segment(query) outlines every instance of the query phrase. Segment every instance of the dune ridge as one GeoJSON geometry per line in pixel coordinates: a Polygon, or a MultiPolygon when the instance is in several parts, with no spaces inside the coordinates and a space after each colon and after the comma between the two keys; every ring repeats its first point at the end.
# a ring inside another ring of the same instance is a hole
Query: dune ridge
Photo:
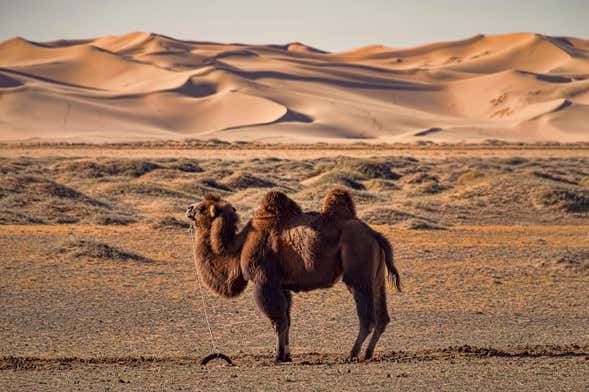
{"type": "Polygon", "coordinates": [[[479,142],[490,139],[523,142],[557,141],[568,142],[589,141],[589,41],[572,37],[554,37],[531,33],[518,33],[492,36],[478,35],[459,41],[434,43],[414,48],[398,49],[375,45],[338,53],[329,53],[298,42],[281,45],[224,44],[211,42],[181,40],[153,33],[136,32],[120,36],[108,36],[92,39],[37,42],[18,37],[0,43],[0,142],[31,140],[86,142],[138,141],[158,139],[213,138],[228,140],[287,142],[412,142],[420,140],[443,142],[479,142]]]}

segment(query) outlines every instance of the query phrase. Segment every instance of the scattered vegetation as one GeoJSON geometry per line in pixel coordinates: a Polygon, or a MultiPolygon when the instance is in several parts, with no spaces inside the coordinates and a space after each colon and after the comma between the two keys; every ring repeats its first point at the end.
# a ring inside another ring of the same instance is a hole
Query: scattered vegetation
{"type": "Polygon", "coordinates": [[[567,212],[574,213],[581,213],[589,211],[589,191],[570,188],[555,188],[542,192],[540,195],[540,200],[543,205],[555,207],[567,212]]]}
{"type": "Polygon", "coordinates": [[[187,229],[190,227],[189,223],[185,220],[180,220],[170,215],[166,215],[158,220],[152,224],[152,227],[156,229],[170,230],[179,229],[187,229]]]}
{"type": "Polygon", "coordinates": [[[322,174],[314,179],[308,184],[314,187],[321,186],[327,184],[334,185],[339,185],[353,189],[358,190],[362,190],[366,189],[364,185],[357,180],[358,176],[351,172],[340,170],[335,169],[322,174]]]}
{"type": "Polygon", "coordinates": [[[554,274],[557,273],[568,273],[589,275],[589,252],[585,249],[582,248],[578,249],[567,249],[559,255],[557,255],[548,259],[539,264],[540,268],[547,269],[554,274]]]}
{"type": "Polygon", "coordinates": [[[242,172],[236,172],[222,180],[223,184],[230,189],[235,190],[240,190],[250,188],[271,188],[277,185],[274,183],[257,177],[253,175],[242,172]]]}
{"type": "Polygon", "coordinates": [[[151,263],[155,261],[133,252],[126,251],[102,242],[87,239],[75,238],[71,238],[64,242],[64,243],[59,250],[59,253],[68,252],[74,257],[86,259],[103,260],[108,260],[118,262],[130,262],[151,263]]]}
{"type": "Polygon", "coordinates": [[[162,167],[155,163],[148,161],[140,160],[123,159],[119,160],[83,160],[67,161],[59,164],[54,167],[54,171],[84,178],[99,178],[111,176],[116,176],[139,177],[145,174],[162,167]]]}
{"type": "Polygon", "coordinates": [[[363,183],[366,189],[372,192],[386,192],[399,190],[402,188],[393,181],[389,180],[375,179],[371,179],[363,183]]]}
{"type": "Polygon", "coordinates": [[[421,219],[413,219],[413,218],[405,221],[400,224],[400,226],[406,229],[411,230],[443,230],[447,229],[445,226],[428,221],[421,219]]]}
{"type": "Polygon", "coordinates": [[[418,172],[404,177],[404,182],[408,183],[409,184],[422,184],[428,182],[435,182],[435,183],[439,182],[439,178],[435,175],[432,175],[425,172],[418,172]]]}
{"type": "Polygon", "coordinates": [[[187,198],[187,195],[160,185],[148,183],[136,183],[127,182],[116,184],[110,187],[105,192],[110,195],[127,195],[161,197],[168,197],[187,198]]]}
{"type": "Polygon", "coordinates": [[[167,165],[167,168],[177,170],[188,173],[199,173],[204,171],[198,164],[195,160],[188,160],[182,159],[184,160],[174,160],[171,164],[167,165]]]}
{"type": "Polygon", "coordinates": [[[416,219],[426,221],[429,219],[422,217],[406,212],[391,208],[383,208],[379,207],[377,208],[370,209],[361,214],[361,218],[367,221],[368,223],[380,225],[387,224],[395,224],[399,223],[404,222],[411,219],[416,219]]]}
{"type": "Polygon", "coordinates": [[[288,193],[307,210],[319,210],[324,195],[334,186],[343,186],[352,191],[359,213],[375,224],[394,224],[411,219],[422,220],[435,225],[439,222],[483,222],[503,224],[507,215],[511,222],[525,223],[543,219],[559,219],[563,214],[580,219],[589,211],[589,160],[583,157],[561,158],[459,158],[428,160],[393,156],[368,159],[342,157],[299,160],[264,158],[231,161],[219,159],[200,160],[179,158],[155,159],[108,159],[34,158],[0,159],[0,224],[61,224],[84,223],[104,225],[130,225],[145,222],[159,228],[185,227],[184,222],[172,220],[171,216],[180,216],[189,203],[199,200],[207,193],[218,193],[230,200],[238,209],[243,221],[248,219],[262,196],[271,189],[278,189],[288,193]]]}
{"type": "Polygon", "coordinates": [[[364,179],[377,179],[396,180],[400,178],[400,175],[391,171],[390,167],[383,163],[355,158],[338,158],[335,162],[336,167],[356,173],[364,179]]]}
{"type": "Polygon", "coordinates": [[[515,157],[503,158],[498,160],[499,162],[500,163],[513,166],[520,165],[527,163],[529,161],[525,158],[516,156],[515,157]]]}
{"type": "Polygon", "coordinates": [[[476,180],[480,179],[484,177],[484,174],[478,171],[470,171],[463,174],[458,178],[457,182],[460,184],[467,184],[476,180]]]}
{"type": "Polygon", "coordinates": [[[436,194],[448,189],[448,187],[441,184],[436,181],[429,181],[423,183],[418,187],[418,191],[423,194],[436,194]]]}
{"type": "Polygon", "coordinates": [[[136,219],[131,216],[120,214],[102,212],[98,212],[100,213],[95,214],[93,218],[95,223],[99,225],[118,225],[123,226],[131,224],[136,223],[136,219]]]}
{"type": "Polygon", "coordinates": [[[91,220],[98,214],[115,214],[116,212],[110,205],[95,199],[69,187],[39,176],[23,175],[7,175],[0,178],[0,224],[37,224],[42,223],[59,224],[74,223],[91,220]]]}

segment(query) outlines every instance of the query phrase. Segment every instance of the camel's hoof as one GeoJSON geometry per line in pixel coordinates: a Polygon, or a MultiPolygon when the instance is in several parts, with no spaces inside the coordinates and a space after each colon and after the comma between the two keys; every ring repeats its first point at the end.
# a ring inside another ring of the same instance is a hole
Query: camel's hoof
{"type": "Polygon", "coordinates": [[[349,356],[348,358],[347,356],[346,362],[349,363],[355,363],[359,362],[359,360],[358,356],[349,356]]]}
{"type": "Polygon", "coordinates": [[[373,353],[365,353],[364,357],[363,358],[364,361],[367,361],[372,359],[373,357],[373,353]]]}
{"type": "Polygon", "coordinates": [[[290,355],[286,355],[282,358],[278,357],[275,358],[274,363],[277,364],[292,362],[291,356],[290,355]]]}

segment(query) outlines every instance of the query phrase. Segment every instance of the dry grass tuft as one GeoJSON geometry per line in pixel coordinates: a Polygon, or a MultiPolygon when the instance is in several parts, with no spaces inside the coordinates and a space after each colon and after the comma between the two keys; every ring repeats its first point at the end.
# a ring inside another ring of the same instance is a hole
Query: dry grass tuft
{"type": "Polygon", "coordinates": [[[390,180],[376,179],[371,179],[363,183],[366,189],[372,192],[378,192],[376,193],[385,192],[400,190],[402,188],[394,182],[390,180]]]}
{"type": "Polygon", "coordinates": [[[566,250],[560,255],[545,261],[537,266],[546,269],[553,273],[558,273],[565,272],[577,274],[589,275],[589,251],[582,249],[578,250],[566,250]]]}
{"type": "Polygon", "coordinates": [[[421,219],[409,219],[399,224],[399,227],[410,230],[446,230],[447,227],[428,221],[421,219]]]}
{"type": "Polygon", "coordinates": [[[271,188],[277,186],[273,182],[267,181],[250,174],[242,172],[236,172],[229,176],[224,178],[222,181],[223,184],[231,189],[236,190],[241,190],[249,188],[271,188]]]}
{"type": "Polygon", "coordinates": [[[109,205],[88,196],[69,187],[41,177],[26,175],[10,175],[0,178],[0,224],[28,224],[51,223],[55,224],[76,223],[82,221],[91,221],[98,214],[120,215],[120,212],[114,209],[109,205]]]}
{"type": "Polygon", "coordinates": [[[528,162],[528,159],[521,157],[517,156],[513,157],[498,159],[498,162],[502,164],[510,165],[511,166],[515,166],[524,164],[528,162]]]}
{"type": "Polygon", "coordinates": [[[204,171],[198,164],[198,162],[194,160],[180,159],[182,160],[175,160],[171,163],[165,166],[166,168],[176,170],[187,173],[200,173],[204,171]]]}
{"type": "Polygon", "coordinates": [[[313,187],[319,187],[328,184],[334,186],[338,185],[357,190],[362,190],[366,189],[364,185],[359,181],[359,176],[355,173],[343,170],[331,170],[319,176],[309,180],[307,180],[309,185],[313,187]]]}
{"type": "Polygon", "coordinates": [[[152,224],[152,228],[156,229],[167,230],[177,230],[181,229],[184,230],[189,228],[190,224],[186,221],[180,220],[175,217],[170,215],[166,215],[152,224]]]}
{"type": "Polygon", "coordinates": [[[437,176],[428,174],[428,173],[423,172],[420,172],[412,174],[403,177],[403,181],[408,184],[422,184],[428,182],[439,182],[439,178],[437,176]]]}
{"type": "Polygon", "coordinates": [[[124,226],[138,222],[134,217],[127,214],[115,213],[103,212],[99,212],[93,215],[93,220],[95,224],[107,226],[113,225],[116,226],[124,226]]]}
{"type": "Polygon", "coordinates": [[[420,185],[417,189],[418,193],[429,195],[436,194],[448,189],[448,187],[439,183],[435,181],[430,181],[420,184],[420,185]]]}
{"type": "Polygon", "coordinates": [[[543,171],[538,171],[534,170],[536,171],[532,171],[532,174],[537,177],[549,180],[551,181],[564,183],[572,185],[576,185],[578,183],[575,181],[570,179],[556,174],[543,171]]]}
{"type": "Polygon", "coordinates": [[[109,260],[117,262],[128,262],[130,261],[144,263],[153,263],[153,260],[133,252],[125,251],[105,243],[92,240],[76,238],[72,238],[65,241],[59,250],[60,253],[67,252],[73,257],[98,260],[109,260]]]}
{"type": "Polygon", "coordinates": [[[166,187],[150,183],[130,183],[121,183],[111,186],[105,191],[107,195],[127,196],[131,195],[140,196],[145,196],[165,198],[169,197],[184,198],[184,199],[189,198],[189,195],[169,189],[166,187]]]}
{"type": "Polygon", "coordinates": [[[399,174],[392,172],[390,168],[385,164],[368,160],[348,158],[340,158],[335,161],[337,167],[346,170],[357,173],[364,179],[375,179],[375,178],[391,180],[396,180],[401,177],[399,174]]]}
{"type": "Polygon", "coordinates": [[[457,179],[457,183],[464,185],[480,179],[486,176],[482,173],[478,171],[470,171],[463,174],[457,179]]]}
{"type": "Polygon", "coordinates": [[[573,213],[583,213],[589,211],[589,191],[571,188],[555,188],[542,192],[539,197],[541,205],[555,207],[566,212],[573,213]]]}
{"type": "Polygon", "coordinates": [[[111,176],[116,176],[139,177],[154,170],[161,168],[161,165],[148,161],[141,160],[121,159],[119,160],[87,160],[67,161],[62,163],[58,163],[53,169],[58,172],[63,172],[67,174],[82,178],[99,178],[111,176]]]}
{"type": "Polygon", "coordinates": [[[430,219],[423,217],[418,216],[410,213],[391,208],[381,207],[375,207],[377,208],[368,209],[361,214],[361,218],[367,222],[371,224],[383,225],[387,224],[391,225],[415,219],[416,220],[420,220],[425,222],[430,221],[430,219]]]}

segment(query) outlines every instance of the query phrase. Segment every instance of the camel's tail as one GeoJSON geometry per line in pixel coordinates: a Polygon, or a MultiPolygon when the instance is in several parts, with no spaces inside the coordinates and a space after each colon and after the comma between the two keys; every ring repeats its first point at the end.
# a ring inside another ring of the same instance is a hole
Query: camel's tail
{"type": "Polygon", "coordinates": [[[389,241],[380,233],[373,230],[375,238],[378,242],[384,254],[384,260],[389,273],[388,275],[392,285],[400,292],[402,291],[401,286],[400,276],[398,271],[395,266],[393,260],[393,249],[389,241]]]}

